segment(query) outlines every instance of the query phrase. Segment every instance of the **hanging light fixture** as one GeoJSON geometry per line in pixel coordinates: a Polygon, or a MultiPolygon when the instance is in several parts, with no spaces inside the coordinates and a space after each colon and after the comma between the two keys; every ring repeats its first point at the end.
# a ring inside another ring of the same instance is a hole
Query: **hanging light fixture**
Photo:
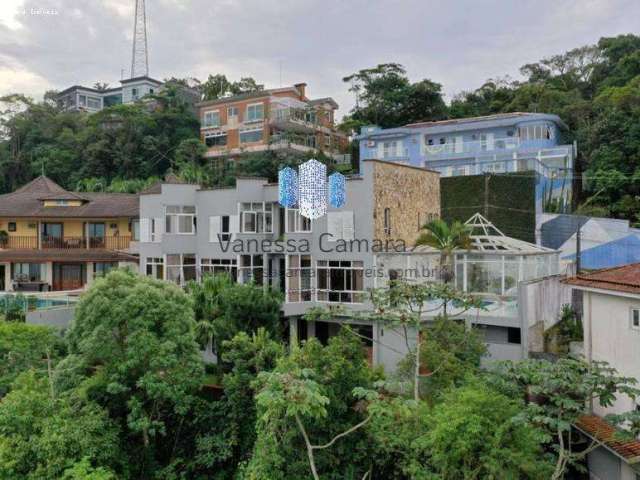
{"type": "Polygon", "coordinates": [[[314,159],[312,159],[300,165],[299,172],[299,196],[298,200],[299,206],[299,213],[303,216],[310,219],[316,219],[325,215],[327,210],[327,196],[326,165],[314,159]]]}
{"type": "Polygon", "coordinates": [[[346,189],[346,181],[345,176],[338,172],[336,172],[328,177],[329,185],[329,203],[331,207],[338,208],[343,207],[345,203],[346,189]]]}
{"type": "Polygon", "coordinates": [[[286,167],[279,171],[278,177],[279,189],[279,202],[283,207],[292,208],[296,206],[298,202],[298,174],[292,167],[286,167]]]}

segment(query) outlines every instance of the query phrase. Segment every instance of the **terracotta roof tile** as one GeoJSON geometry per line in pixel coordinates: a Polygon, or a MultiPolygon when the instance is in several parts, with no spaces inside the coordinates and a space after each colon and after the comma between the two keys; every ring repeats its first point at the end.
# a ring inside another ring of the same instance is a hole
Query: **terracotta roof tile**
{"type": "Polygon", "coordinates": [[[640,294],[640,263],[633,264],[600,270],[587,274],[578,275],[564,280],[565,283],[579,287],[593,288],[623,292],[640,294]]]}
{"type": "Polygon", "coordinates": [[[614,439],[615,435],[618,430],[602,418],[596,415],[586,415],[579,418],[576,423],[576,427],[594,439],[602,442],[630,464],[634,464],[640,462],[640,440],[635,439],[631,440],[622,440],[614,439]]]}

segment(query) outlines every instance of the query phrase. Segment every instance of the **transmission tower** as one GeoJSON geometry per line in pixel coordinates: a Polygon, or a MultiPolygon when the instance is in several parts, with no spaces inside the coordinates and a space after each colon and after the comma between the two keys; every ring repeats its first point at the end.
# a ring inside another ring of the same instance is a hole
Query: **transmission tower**
{"type": "Polygon", "coordinates": [[[131,71],[131,78],[143,76],[148,76],[149,73],[148,64],[147,35],[146,26],[145,0],[135,0],[135,15],[134,22],[133,45],[131,71]]]}

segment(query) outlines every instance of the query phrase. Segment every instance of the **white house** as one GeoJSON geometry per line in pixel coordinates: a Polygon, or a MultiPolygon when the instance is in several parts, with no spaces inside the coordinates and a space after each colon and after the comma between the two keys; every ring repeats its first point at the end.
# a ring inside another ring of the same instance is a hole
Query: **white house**
{"type": "MultiPolygon", "coordinates": [[[[584,274],[565,280],[575,289],[582,291],[583,302],[584,354],[588,362],[597,361],[606,361],[622,375],[640,379],[640,262],[629,265],[601,270],[588,274],[584,274]]],[[[640,440],[625,442],[606,442],[606,446],[595,451],[589,457],[590,478],[600,480],[637,480],[640,476],[640,440]]],[[[606,435],[611,429],[603,419],[606,414],[621,413],[640,408],[637,402],[625,395],[619,395],[611,407],[605,408],[600,405],[594,405],[593,414],[586,417],[578,423],[578,427],[586,434],[603,440],[602,434],[606,435]]]]}

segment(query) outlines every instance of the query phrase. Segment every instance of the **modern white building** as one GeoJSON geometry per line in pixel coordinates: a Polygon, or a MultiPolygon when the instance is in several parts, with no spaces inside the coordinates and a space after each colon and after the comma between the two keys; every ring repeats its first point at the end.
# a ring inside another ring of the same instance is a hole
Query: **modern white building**
{"type": "MultiPolygon", "coordinates": [[[[640,263],[602,270],[590,274],[578,275],[565,281],[574,288],[582,292],[583,302],[584,356],[587,362],[605,361],[618,371],[620,375],[640,379],[640,263]]],[[[624,442],[605,442],[605,446],[593,452],[589,457],[590,478],[597,480],[636,480],[640,475],[640,440],[624,442]]],[[[624,395],[619,395],[611,407],[606,408],[598,404],[593,406],[593,415],[587,416],[578,423],[578,427],[588,435],[603,440],[602,433],[613,431],[602,418],[608,414],[619,414],[640,408],[638,401],[624,395]]]]}

